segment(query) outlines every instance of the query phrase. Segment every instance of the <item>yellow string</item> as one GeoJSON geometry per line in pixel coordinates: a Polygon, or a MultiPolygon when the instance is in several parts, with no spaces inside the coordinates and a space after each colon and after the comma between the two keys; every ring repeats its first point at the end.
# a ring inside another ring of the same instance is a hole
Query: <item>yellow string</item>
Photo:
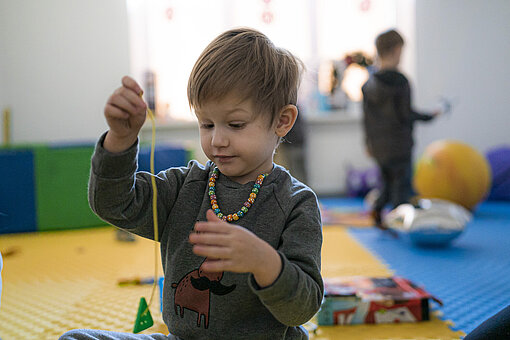
{"type": "Polygon", "coordinates": [[[159,236],[158,227],[157,204],[157,189],[155,177],[156,176],[154,163],[155,143],[155,117],[151,109],[147,108],[148,115],[151,120],[152,126],[151,150],[150,155],[150,171],[152,174],[151,179],[153,195],[152,207],[153,215],[154,237],[154,253],[155,257],[154,278],[151,295],[149,302],[146,309],[142,314],[143,316],[148,312],[153,300],[154,295],[158,281],[158,246],[159,236]]]}

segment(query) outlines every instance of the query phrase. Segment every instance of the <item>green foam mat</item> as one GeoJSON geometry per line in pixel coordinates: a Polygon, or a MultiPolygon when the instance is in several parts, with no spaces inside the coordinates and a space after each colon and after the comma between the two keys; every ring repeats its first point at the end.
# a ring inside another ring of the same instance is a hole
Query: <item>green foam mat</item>
{"type": "Polygon", "coordinates": [[[39,147],[34,150],[35,157],[37,230],[42,231],[69,229],[104,225],[105,223],[96,216],[89,207],[87,199],[87,189],[90,167],[90,160],[94,149],[94,145],[86,146],[81,145],[68,147],[39,147]]]}

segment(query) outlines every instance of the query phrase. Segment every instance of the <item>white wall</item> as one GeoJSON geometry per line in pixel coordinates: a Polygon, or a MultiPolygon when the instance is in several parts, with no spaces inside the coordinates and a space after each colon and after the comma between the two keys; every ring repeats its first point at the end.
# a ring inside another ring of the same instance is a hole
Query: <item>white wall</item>
{"type": "Polygon", "coordinates": [[[417,155],[432,141],[445,138],[464,141],[482,152],[494,145],[510,142],[510,65],[510,0],[416,0],[416,53],[417,77],[414,83],[417,108],[431,108],[441,95],[452,98],[455,104],[453,113],[427,126],[423,125],[417,129],[417,155]]]}
{"type": "MultiPolygon", "coordinates": [[[[3,114],[4,108],[5,110],[4,104],[6,101],[6,90],[5,85],[3,81],[3,79],[5,79],[4,71],[4,67],[2,67],[3,64],[1,58],[0,61],[0,143],[2,143],[3,139],[3,130],[2,126],[3,122],[2,120],[3,114]]],[[[0,39],[0,55],[3,48],[3,45],[0,39]]],[[[0,30],[1,28],[1,23],[0,25],[0,30]]]]}
{"type": "Polygon", "coordinates": [[[0,66],[2,70],[0,74],[0,108],[11,107],[12,113],[12,137],[14,142],[66,141],[72,140],[95,139],[106,127],[102,113],[103,108],[108,95],[120,82],[122,75],[129,73],[129,57],[126,0],[46,0],[42,1],[26,0],[0,1],[0,66]]]}

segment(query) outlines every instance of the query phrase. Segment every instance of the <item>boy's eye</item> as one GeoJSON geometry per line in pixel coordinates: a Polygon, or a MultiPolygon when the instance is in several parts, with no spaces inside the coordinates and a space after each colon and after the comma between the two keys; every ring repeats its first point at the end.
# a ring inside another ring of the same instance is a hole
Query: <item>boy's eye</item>
{"type": "Polygon", "coordinates": [[[204,123],[200,125],[201,128],[206,129],[210,129],[214,127],[214,124],[213,124],[204,123]]]}
{"type": "Polygon", "coordinates": [[[245,123],[230,123],[229,126],[233,128],[239,129],[244,127],[245,125],[245,123]]]}

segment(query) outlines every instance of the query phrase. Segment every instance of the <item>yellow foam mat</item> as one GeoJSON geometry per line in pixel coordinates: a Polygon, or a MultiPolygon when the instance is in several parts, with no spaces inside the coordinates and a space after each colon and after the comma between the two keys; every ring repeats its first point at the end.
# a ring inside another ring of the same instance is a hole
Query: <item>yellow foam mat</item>
{"type": "MultiPolygon", "coordinates": [[[[0,236],[0,250],[3,254],[12,253],[4,257],[3,286],[0,314],[0,338],[4,340],[17,339],[56,339],[67,330],[78,328],[91,328],[130,332],[136,317],[138,303],[141,296],[150,297],[151,286],[138,286],[120,287],[116,284],[119,279],[137,277],[149,277],[153,275],[153,242],[139,238],[133,244],[116,241],[114,228],[105,228],[0,236]]],[[[324,230],[323,276],[352,275],[388,276],[392,273],[379,261],[354,240],[343,228],[329,227],[324,230]]],[[[451,331],[445,323],[433,316],[432,321],[414,324],[319,327],[312,339],[320,340],[341,339],[458,339],[462,333],[451,331]]],[[[141,333],[168,332],[159,312],[159,302],[157,298],[150,308],[156,325],[141,333]]]]}
{"type": "MultiPolygon", "coordinates": [[[[119,287],[117,281],[124,278],[153,276],[154,264],[153,242],[140,238],[134,243],[129,243],[116,241],[114,227],[94,229],[0,236],[0,251],[10,251],[14,253],[4,258],[2,302],[0,309],[0,338],[4,340],[15,339],[58,339],[59,335],[70,329],[81,328],[105,329],[126,332],[132,332],[140,297],[145,296],[149,301],[151,290],[151,285],[119,287]]],[[[156,325],[141,333],[168,332],[159,312],[159,299],[156,294],[151,310],[156,325]]]]}

